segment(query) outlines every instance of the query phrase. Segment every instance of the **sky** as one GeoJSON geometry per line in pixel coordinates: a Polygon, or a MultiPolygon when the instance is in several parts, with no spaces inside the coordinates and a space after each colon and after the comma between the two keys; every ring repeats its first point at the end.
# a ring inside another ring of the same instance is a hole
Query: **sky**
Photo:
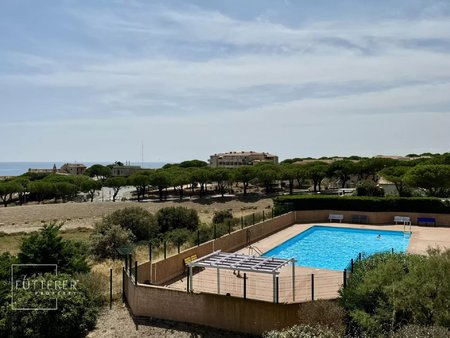
{"type": "Polygon", "coordinates": [[[450,1],[418,0],[316,1],[230,0],[215,1],[57,0],[1,0],[0,8],[0,161],[141,161],[142,144],[145,162],[175,162],[196,158],[204,160],[216,152],[248,150],[271,152],[281,158],[388,154],[395,155],[429,152],[448,152],[450,148],[450,1]]]}

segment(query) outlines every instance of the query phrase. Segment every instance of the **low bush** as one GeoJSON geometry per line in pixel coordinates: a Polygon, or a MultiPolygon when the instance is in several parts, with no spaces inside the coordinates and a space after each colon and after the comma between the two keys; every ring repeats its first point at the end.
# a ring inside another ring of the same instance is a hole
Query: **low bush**
{"type": "Polygon", "coordinates": [[[160,232],[164,233],[178,228],[185,228],[189,230],[196,230],[198,226],[199,222],[199,217],[197,211],[193,209],[189,209],[184,207],[166,207],[160,209],[156,214],[156,219],[160,232]]]}
{"type": "Polygon", "coordinates": [[[22,264],[58,264],[58,271],[69,273],[82,272],[87,272],[90,270],[87,259],[88,250],[86,244],[80,241],[76,241],[66,240],[61,237],[59,233],[62,224],[50,223],[52,224],[45,224],[40,231],[31,235],[23,240],[18,257],[18,262],[22,264]]]}
{"type": "Polygon", "coordinates": [[[213,217],[212,222],[215,224],[219,224],[223,223],[227,220],[231,220],[233,219],[233,215],[231,211],[232,210],[222,210],[220,211],[215,211],[213,217]]]}
{"type": "Polygon", "coordinates": [[[6,300],[7,296],[11,290],[11,265],[17,263],[17,258],[9,253],[2,253],[0,256],[0,307],[5,300],[6,300]]]}
{"type": "Polygon", "coordinates": [[[340,196],[322,195],[321,196],[315,195],[299,195],[297,196],[281,196],[274,199],[275,209],[275,213],[279,215],[286,212],[296,210],[341,210],[364,211],[389,211],[408,212],[431,213],[450,213],[450,202],[436,198],[422,198],[416,197],[412,198],[400,197],[380,197],[340,196]]]}
{"type": "Polygon", "coordinates": [[[198,226],[198,227],[197,231],[191,233],[191,237],[190,240],[191,244],[196,245],[197,245],[198,240],[202,243],[206,242],[212,239],[213,239],[213,230],[211,226],[207,224],[203,223],[198,226]]]}
{"type": "Polygon", "coordinates": [[[178,249],[179,250],[182,245],[187,242],[189,238],[191,233],[189,230],[185,229],[175,229],[168,233],[167,234],[166,239],[170,241],[173,245],[175,245],[178,249]]]}
{"type": "Polygon", "coordinates": [[[135,238],[135,237],[130,229],[126,229],[117,224],[109,224],[104,222],[104,221],[95,225],[94,233],[90,236],[90,251],[97,259],[110,258],[116,258],[118,254],[117,249],[126,246],[131,246],[135,238]]]}
{"type": "Polygon", "coordinates": [[[265,332],[263,335],[264,338],[338,338],[342,337],[342,335],[329,329],[329,328],[318,326],[301,325],[297,325],[277,332],[276,330],[265,332]]]}
{"type": "Polygon", "coordinates": [[[103,223],[111,225],[111,224],[115,224],[120,226],[125,229],[129,229],[133,234],[137,240],[148,240],[154,237],[158,232],[158,228],[155,222],[154,217],[151,213],[144,209],[140,207],[129,207],[115,211],[103,219],[103,223]]]}
{"type": "Polygon", "coordinates": [[[298,312],[299,320],[299,324],[306,325],[314,326],[318,325],[322,327],[326,327],[332,329],[334,332],[343,334],[345,330],[344,322],[345,316],[345,312],[343,308],[335,301],[322,300],[318,300],[313,302],[301,304],[298,312]]]}
{"type": "Polygon", "coordinates": [[[450,338],[450,332],[448,329],[438,326],[426,326],[410,325],[406,325],[396,332],[392,333],[390,337],[395,338],[450,338]]]}
{"type": "Polygon", "coordinates": [[[410,325],[406,325],[397,331],[392,333],[391,337],[394,338],[450,338],[450,331],[444,327],[440,326],[428,326],[410,325]]]}
{"type": "Polygon", "coordinates": [[[384,189],[380,187],[374,182],[370,180],[365,180],[367,181],[360,182],[357,187],[356,190],[357,196],[364,196],[379,197],[383,197],[385,194],[384,189]]]}
{"type": "Polygon", "coordinates": [[[430,250],[426,256],[407,254],[376,254],[357,262],[354,267],[348,286],[340,291],[340,303],[348,313],[350,320],[350,326],[356,330],[367,334],[371,337],[379,337],[384,332],[391,332],[399,329],[404,325],[410,324],[424,326],[441,326],[450,329],[450,249],[446,251],[430,250]]]}
{"type": "Polygon", "coordinates": [[[78,273],[73,276],[86,288],[93,303],[99,306],[105,305],[109,298],[109,282],[107,278],[98,272],[93,271],[84,274],[78,273]]]}
{"type": "MultiPolygon", "coordinates": [[[[82,283],[77,283],[75,288],[71,288],[69,292],[58,292],[58,296],[57,310],[51,311],[17,311],[13,309],[11,303],[7,302],[0,306],[0,337],[81,337],[86,335],[88,331],[95,327],[96,320],[99,309],[93,298],[86,287],[82,283]]],[[[19,293],[17,290],[14,294],[14,306],[21,307],[41,308],[46,305],[44,297],[36,296],[35,288],[22,288],[19,293]]],[[[47,283],[60,283],[61,286],[66,281],[73,281],[73,276],[66,274],[58,274],[58,276],[49,274],[42,276],[47,283]]],[[[54,300],[47,299],[47,301],[54,303],[54,300]]],[[[40,282],[35,284],[40,286],[40,282]]]]}

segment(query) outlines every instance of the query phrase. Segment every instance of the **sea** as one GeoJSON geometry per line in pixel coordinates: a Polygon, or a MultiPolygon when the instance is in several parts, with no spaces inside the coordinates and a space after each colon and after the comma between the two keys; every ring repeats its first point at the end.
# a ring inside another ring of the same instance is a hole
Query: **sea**
{"type": "MultiPolygon", "coordinates": [[[[0,162],[0,177],[7,176],[19,176],[27,172],[29,168],[40,169],[52,169],[55,164],[58,169],[66,162],[0,162]]],[[[153,169],[160,168],[166,164],[166,162],[143,162],[143,168],[153,169]]],[[[87,167],[88,167],[94,164],[99,164],[106,165],[114,162],[79,162],[82,163],[87,167]]],[[[135,165],[142,166],[142,163],[135,163],[131,162],[130,165],[135,165]]]]}

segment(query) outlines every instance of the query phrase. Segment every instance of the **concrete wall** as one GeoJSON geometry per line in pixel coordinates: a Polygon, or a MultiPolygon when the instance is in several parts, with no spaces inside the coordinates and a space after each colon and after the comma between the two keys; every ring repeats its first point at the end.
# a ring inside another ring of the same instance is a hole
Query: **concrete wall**
{"type": "Polygon", "coordinates": [[[227,252],[233,252],[247,246],[247,236],[249,236],[251,243],[294,224],[295,222],[295,213],[291,212],[256,224],[233,232],[229,234],[202,244],[199,246],[190,248],[178,254],[154,263],[150,267],[150,262],[146,262],[138,266],[138,281],[141,283],[151,280],[152,284],[156,284],[161,285],[183,274],[185,269],[184,262],[185,258],[195,254],[199,257],[204,256],[214,251],[219,250],[227,252]],[[150,268],[152,269],[150,274],[150,268]]]}
{"type": "Polygon", "coordinates": [[[298,316],[299,304],[276,304],[267,302],[223,296],[223,295],[189,293],[157,286],[139,285],[135,286],[127,276],[124,285],[127,301],[134,316],[152,317],[161,319],[198,324],[232,331],[259,334],[270,329],[279,329],[294,325],[298,322],[298,316]]]}
{"type": "Polygon", "coordinates": [[[394,216],[406,216],[410,217],[413,224],[417,224],[417,218],[420,217],[435,218],[436,220],[437,226],[446,227],[450,227],[450,214],[415,213],[409,212],[376,212],[354,211],[330,210],[308,210],[304,211],[295,211],[295,223],[328,222],[328,218],[329,214],[341,214],[345,216],[343,222],[347,223],[351,223],[351,219],[352,215],[368,215],[369,224],[394,224],[394,216]]]}

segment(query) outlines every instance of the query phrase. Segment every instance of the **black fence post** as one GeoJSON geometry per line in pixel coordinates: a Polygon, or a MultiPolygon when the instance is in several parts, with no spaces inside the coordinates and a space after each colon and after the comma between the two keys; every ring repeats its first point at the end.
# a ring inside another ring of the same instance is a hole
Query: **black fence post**
{"type": "Polygon", "coordinates": [[[253,213],[252,216],[253,222],[253,226],[255,223],[255,213],[253,213]]]}
{"type": "Polygon", "coordinates": [[[245,217],[241,216],[241,229],[245,228],[244,227],[244,218],[245,217]]]}
{"type": "Polygon", "coordinates": [[[351,271],[353,274],[354,268],[354,261],[352,257],[351,262],[351,271]]]}
{"type": "Polygon", "coordinates": [[[265,212],[263,209],[262,214],[262,219],[264,223],[265,220],[265,212]]]}
{"type": "Polygon", "coordinates": [[[276,280],[276,304],[280,303],[279,302],[279,278],[277,275],[276,280]]]}
{"type": "Polygon", "coordinates": [[[314,300],[314,274],[311,274],[311,296],[313,302],[314,300]]]}
{"type": "Polygon", "coordinates": [[[181,244],[177,243],[177,252],[180,253],[180,245],[181,244]]]}
{"type": "Polygon", "coordinates": [[[132,270],[132,255],[130,254],[128,255],[129,263],[129,270],[130,276],[131,278],[132,270]]]}
{"type": "Polygon", "coordinates": [[[111,310],[112,308],[112,268],[110,268],[110,272],[109,285],[109,292],[110,290],[109,297],[109,306],[111,310]]]}
{"type": "Polygon", "coordinates": [[[231,220],[228,220],[228,234],[232,233],[231,232],[231,220]]]}
{"type": "Polygon", "coordinates": [[[149,260],[151,263],[152,259],[152,244],[150,241],[148,246],[149,252],[149,260]]]}
{"type": "Polygon", "coordinates": [[[167,257],[167,244],[165,240],[164,242],[164,259],[168,258],[167,257]]]}
{"type": "Polygon", "coordinates": [[[346,288],[347,280],[347,269],[344,269],[343,274],[343,287],[346,288]]]}
{"type": "Polygon", "coordinates": [[[358,255],[360,261],[362,259],[362,255],[361,251],[358,255]]]}
{"type": "Polygon", "coordinates": [[[135,262],[135,285],[137,285],[138,281],[138,277],[137,264],[138,264],[136,260],[135,262]]]}
{"type": "Polygon", "coordinates": [[[126,279],[125,273],[125,269],[123,266],[122,273],[122,301],[125,302],[125,277],[126,279]]]}
{"type": "Polygon", "coordinates": [[[394,251],[394,248],[391,248],[391,252],[393,255],[394,251]]]}
{"type": "Polygon", "coordinates": [[[244,274],[244,283],[243,294],[243,298],[246,299],[247,297],[247,277],[245,272],[244,274]]]}
{"type": "Polygon", "coordinates": [[[189,294],[190,290],[190,270],[188,266],[187,273],[187,291],[189,294]]]}
{"type": "Polygon", "coordinates": [[[213,237],[215,241],[216,238],[216,225],[215,223],[213,229],[214,230],[213,237]]]}
{"type": "Polygon", "coordinates": [[[128,258],[129,257],[125,256],[125,271],[128,271],[128,258]]]}

